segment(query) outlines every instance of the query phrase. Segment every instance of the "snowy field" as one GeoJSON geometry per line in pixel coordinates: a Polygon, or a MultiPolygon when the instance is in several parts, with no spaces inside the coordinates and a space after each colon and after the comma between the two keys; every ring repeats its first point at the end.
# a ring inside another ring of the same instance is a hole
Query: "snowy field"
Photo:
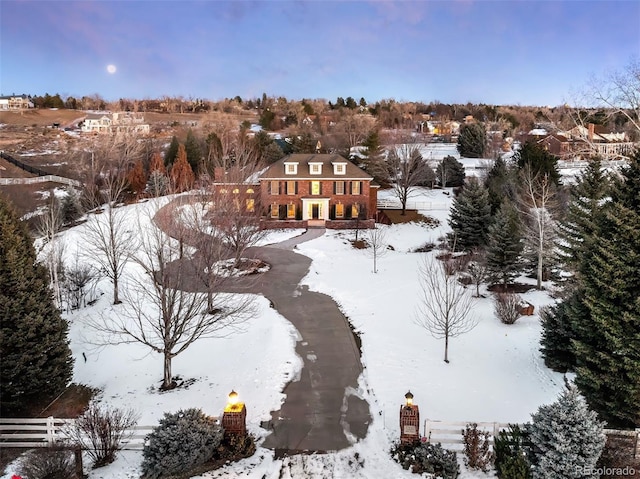
{"type": "MultiPolygon", "coordinates": [[[[553,402],[563,387],[563,377],[546,368],[539,352],[540,324],[538,316],[523,317],[514,325],[502,325],[494,315],[490,297],[474,299],[473,313],[479,322],[474,330],[450,341],[449,364],[443,363],[444,340],[435,340],[415,322],[420,287],[418,269],[424,254],[411,252],[429,241],[435,243],[448,231],[446,208],[421,212],[440,220],[440,227],[432,228],[417,224],[385,226],[386,243],[394,248],[378,260],[378,272],[373,274],[373,261],[367,251],[351,248],[354,231],[327,231],[322,237],[298,246],[296,250],[314,260],[303,283],[313,290],[331,295],[361,335],[364,371],[359,381],[361,392],[370,405],[373,421],[367,437],[347,450],[325,455],[303,456],[274,460],[272,451],[259,447],[254,456],[198,478],[351,478],[384,479],[417,477],[393,462],[387,454],[392,442],[399,437],[398,411],[409,389],[420,408],[421,420],[523,422],[542,404],[553,402]]],[[[98,300],[94,305],[68,315],[71,345],[75,360],[74,381],[102,389],[101,401],[112,406],[133,407],[141,414],[140,425],[153,426],[164,413],[197,406],[210,415],[220,416],[230,389],[238,391],[248,407],[248,428],[260,441],[267,433],[258,426],[284,401],[283,386],[297,375],[302,365],[294,350],[299,337],[296,329],[261,297],[256,298],[259,312],[237,333],[221,338],[201,340],[174,359],[173,374],[194,382],[188,387],[160,394],[157,390],[162,378],[162,358],[139,345],[91,346],[92,331],[86,326],[86,318],[117,314],[119,306],[112,306],[111,284],[105,279],[97,286],[98,300]]],[[[124,451],[112,465],[88,473],[90,479],[139,478],[140,452],[124,451]]],[[[68,263],[85,250],[84,224],[62,234],[68,263]]],[[[410,200],[425,204],[450,204],[453,195],[444,195],[441,190],[426,190],[410,200]]],[[[150,222],[138,224],[137,213],[149,203],[124,207],[131,228],[151,228],[150,222]]],[[[546,293],[533,291],[522,296],[537,308],[553,302],[546,293]]],[[[301,230],[274,232],[264,243],[273,243],[300,234],[301,230]]],[[[492,477],[486,474],[466,472],[462,466],[461,478],[492,477]]],[[[2,479],[10,479],[12,471],[10,467],[2,479]]],[[[90,221],[102,220],[101,215],[89,217],[90,221]]],[[[389,192],[379,192],[383,199],[389,192]]]]}

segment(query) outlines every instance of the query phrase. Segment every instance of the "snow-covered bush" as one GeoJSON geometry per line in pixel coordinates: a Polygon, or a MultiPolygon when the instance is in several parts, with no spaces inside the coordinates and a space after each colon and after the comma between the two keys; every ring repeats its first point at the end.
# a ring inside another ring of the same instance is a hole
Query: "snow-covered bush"
{"type": "Polygon", "coordinates": [[[495,293],[494,302],[495,313],[498,318],[504,324],[514,324],[521,315],[520,310],[521,309],[520,305],[521,301],[518,295],[503,292],[495,293]]]}
{"type": "Polygon", "coordinates": [[[221,442],[223,435],[223,430],[214,418],[207,416],[200,409],[193,408],[171,413],[165,413],[159,424],[147,437],[143,451],[142,477],[146,479],[154,479],[186,472],[211,460],[221,442]]]}
{"type": "Polygon", "coordinates": [[[19,477],[23,477],[31,479],[78,479],[75,470],[75,463],[74,454],[72,450],[52,449],[36,449],[28,452],[21,457],[18,469],[19,477]]]}
{"type": "Polygon", "coordinates": [[[533,471],[533,479],[576,479],[595,477],[591,471],[595,471],[596,465],[604,446],[606,438],[603,432],[603,424],[598,420],[595,412],[590,410],[574,384],[568,384],[566,389],[555,403],[542,406],[532,415],[531,438],[535,460],[533,471]]]}
{"type": "Polygon", "coordinates": [[[466,429],[462,431],[464,448],[464,461],[466,466],[471,469],[475,469],[487,472],[493,461],[493,454],[490,448],[490,438],[488,432],[479,430],[476,423],[466,425],[466,429]]]}
{"type": "Polygon", "coordinates": [[[522,428],[516,424],[510,424],[508,430],[501,430],[494,439],[494,449],[495,461],[494,463],[497,475],[501,479],[529,479],[531,476],[531,466],[528,456],[530,448],[529,434],[527,428],[522,428]]]}
{"type": "Polygon", "coordinates": [[[459,468],[456,457],[456,452],[443,449],[440,443],[436,444],[415,442],[406,444],[396,444],[391,450],[392,457],[406,470],[410,469],[413,473],[420,474],[426,473],[434,475],[443,479],[456,479],[459,473],[459,468]]]}

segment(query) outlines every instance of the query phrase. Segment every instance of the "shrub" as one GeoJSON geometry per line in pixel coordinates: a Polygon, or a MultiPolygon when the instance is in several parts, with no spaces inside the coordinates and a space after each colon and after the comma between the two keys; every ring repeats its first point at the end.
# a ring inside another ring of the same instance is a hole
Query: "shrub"
{"type": "Polygon", "coordinates": [[[514,324],[521,315],[520,312],[520,305],[521,301],[518,295],[508,293],[500,292],[495,294],[494,299],[495,314],[503,324],[514,324]]]}
{"type": "Polygon", "coordinates": [[[216,458],[228,461],[236,461],[253,455],[256,449],[254,438],[251,435],[247,434],[243,436],[237,435],[229,435],[223,439],[216,454],[216,458]]]}
{"type": "Polygon", "coordinates": [[[69,450],[53,449],[37,449],[27,452],[20,460],[20,465],[18,469],[18,474],[22,477],[33,479],[78,479],[75,470],[75,460],[73,452],[69,450]]]}
{"type": "Polygon", "coordinates": [[[420,474],[426,473],[433,474],[444,479],[456,479],[459,473],[459,468],[456,457],[456,453],[442,448],[441,444],[436,444],[415,442],[406,444],[397,444],[391,450],[392,457],[406,470],[410,469],[413,473],[420,474]]]}
{"type": "Polygon", "coordinates": [[[477,424],[473,423],[468,425],[462,432],[463,436],[464,452],[465,457],[464,460],[467,467],[487,472],[493,461],[493,454],[490,448],[489,432],[477,430],[477,424]]]}
{"type": "Polygon", "coordinates": [[[207,416],[199,409],[192,408],[172,413],[165,413],[159,424],[148,436],[143,450],[142,477],[152,479],[183,473],[204,464],[213,458],[223,437],[223,430],[214,418],[207,416]]]}
{"type": "Polygon", "coordinates": [[[93,462],[93,467],[98,468],[111,463],[115,460],[116,452],[121,449],[123,440],[128,437],[127,430],[133,427],[137,423],[138,415],[131,409],[125,409],[102,407],[93,402],[83,414],[78,417],[74,423],[64,429],[64,433],[72,444],[85,450],[93,462]]]}
{"type": "Polygon", "coordinates": [[[494,445],[495,467],[497,476],[502,479],[528,479],[532,476],[530,471],[531,467],[528,457],[530,449],[529,436],[527,429],[522,429],[519,425],[509,425],[509,429],[501,431],[494,439],[494,445]]]}
{"type": "Polygon", "coordinates": [[[532,415],[532,423],[530,428],[532,445],[534,449],[535,461],[533,472],[534,479],[567,479],[584,477],[582,471],[595,468],[604,446],[606,438],[603,432],[603,424],[599,421],[596,413],[590,409],[574,384],[569,383],[566,390],[561,394],[555,403],[539,407],[537,412],[532,415]]]}

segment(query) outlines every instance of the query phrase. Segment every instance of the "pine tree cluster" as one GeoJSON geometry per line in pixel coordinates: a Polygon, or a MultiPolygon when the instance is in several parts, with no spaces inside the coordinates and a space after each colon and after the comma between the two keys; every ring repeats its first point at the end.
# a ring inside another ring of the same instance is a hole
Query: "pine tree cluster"
{"type": "Polygon", "coordinates": [[[73,362],[68,343],[68,325],[54,304],[46,269],[37,263],[31,238],[24,224],[20,222],[8,203],[0,197],[0,349],[2,356],[0,363],[0,388],[2,392],[0,400],[0,414],[9,415],[25,411],[32,404],[54,398],[69,384],[72,374],[73,362]]]}

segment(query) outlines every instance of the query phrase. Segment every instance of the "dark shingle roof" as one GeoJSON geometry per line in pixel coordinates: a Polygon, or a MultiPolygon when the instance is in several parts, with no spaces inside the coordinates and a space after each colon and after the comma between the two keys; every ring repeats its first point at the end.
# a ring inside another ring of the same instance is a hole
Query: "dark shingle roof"
{"type": "Polygon", "coordinates": [[[269,167],[260,177],[261,180],[274,179],[348,179],[373,180],[370,175],[340,155],[334,154],[292,154],[279,160],[269,167]],[[297,174],[285,174],[285,163],[294,162],[298,163],[297,174]],[[321,174],[311,174],[309,163],[322,163],[322,170],[321,174]],[[334,174],[333,163],[345,163],[345,174],[334,174]]]}

